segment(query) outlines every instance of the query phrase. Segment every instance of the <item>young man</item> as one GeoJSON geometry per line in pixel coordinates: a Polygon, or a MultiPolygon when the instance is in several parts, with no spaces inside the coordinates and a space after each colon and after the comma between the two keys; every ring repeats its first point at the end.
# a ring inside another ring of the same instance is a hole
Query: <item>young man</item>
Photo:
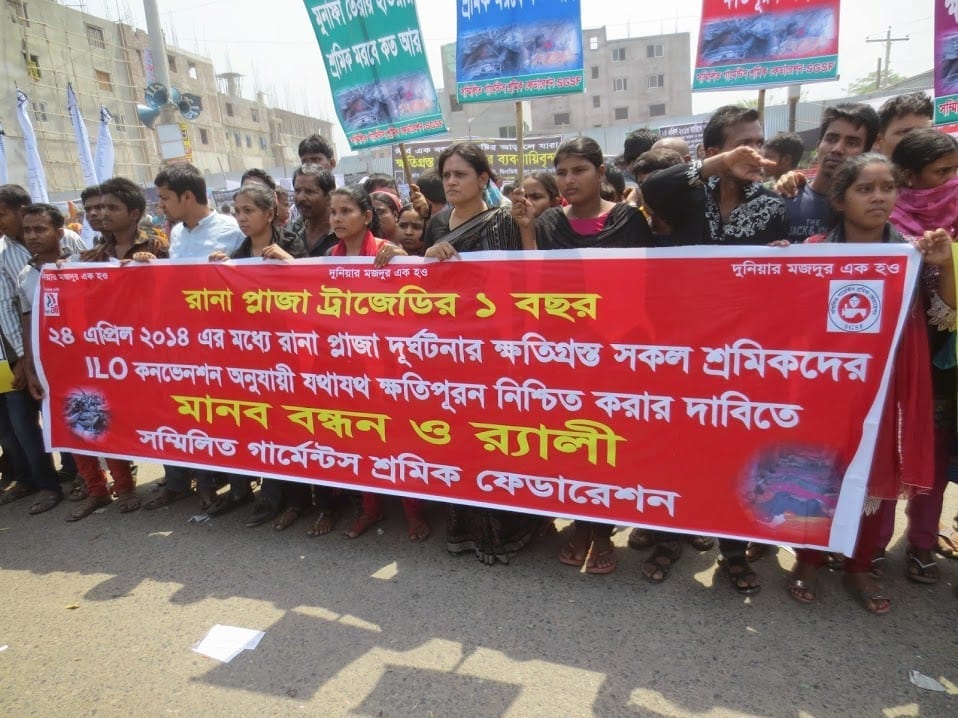
{"type": "MultiPolygon", "coordinates": [[[[9,457],[17,479],[5,490],[0,503],[8,503],[35,493],[37,497],[28,512],[38,514],[54,508],[62,499],[62,491],[50,454],[45,451],[39,423],[40,406],[28,390],[29,375],[19,301],[19,274],[30,261],[33,252],[25,244],[23,210],[32,203],[29,195],[20,185],[0,185],[0,278],[0,331],[14,375],[14,390],[2,395],[3,408],[0,412],[0,441],[9,457]]],[[[81,241],[71,238],[63,240],[63,245],[73,253],[85,248],[81,241]]],[[[28,221],[31,237],[40,230],[41,219],[31,217],[28,221]]],[[[62,216],[58,213],[60,221],[56,231],[58,242],[64,234],[62,216]]]]}
{"type": "Polygon", "coordinates": [[[890,158],[896,146],[907,133],[915,129],[931,127],[934,115],[933,102],[923,91],[891,97],[878,109],[879,129],[874,148],[890,158]]]}
{"type": "MultiPolygon", "coordinates": [[[[158,187],[159,208],[171,222],[179,222],[171,230],[169,253],[171,259],[189,258],[206,260],[213,251],[220,251],[229,255],[242,243],[244,237],[234,218],[213,211],[207,204],[206,183],[198,169],[189,163],[178,163],[166,167],[157,174],[154,183],[158,187]]],[[[198,490],[201,495],[201,507],[211,516],[224,513],[251,501],[253,497],[249,477],[202,470],[195,472],[198,490]],[[230,490],[224,495],[216,495],[216,484],[222,481],[229,482],[230,490]]],[[[191,473],[181,467],[164,465],[166,484],[158,495],[143,505],[146,510],[162,508],[191,494],[191,473]]],[[[149,261],[157,257],[150,251],[135,251],[132,256],[135,261],[149,261]]]]}
{"type": "Polygon", "coordinates": [[[335,179],[330,172],[315,164],[306,164],[296,169],[293,176],[294,194],[294,201],[300,217],[290,229],[302,239],[309,257],[323,257],[338,241],[330,227],[329,216],[329,200],[328,195],[335,187],[335,179]]]}
{"type": "MultiPolygon", "coordinates": [[[[41,266],[51,264],[69,256],[69,251],[64,251],[61,245],[64,218],[57,208],[48,204],[33,204],[23,210],[24,241],[34,257],[19,275],[19,299],[22,311],[26,358],[29,369],[29,387],[33,398],[38,401],[43,398],[45,390],[33,369],[29,337],[33,299],[39,282],[41,266]]],[[[97,457],[78,454],[75,458],[78,470],[85,484],[87,496],[70,515],[67,521],[75,521],[90,515],[99,508],[112,502],[106,476],[97,457]]],[[[134,491],[134,480],[131,469],[132,465],[129,460],[105,459],[114,480],[113,491],[117,494],[121,512],[131,511],[139,508],[139,501],[134,491]]]]}
{"type": "MultiPolygon", "coordinates": [[[[642,190],[646,204],[671,227],[672,232],[666,239],[673,245],[715,244],[722,245],[765,245],[785,238],[787,231],[787,213],[782,199],[762,186],[763,169],[770,164],[760,153],[765,140],[756,110],[724,105],[713,114],[704,131],[706,159],[663,169],[653,173],[643,181],[642,190]]],[[[747,542],[720,538],[721,563],[732,586],[741,594],[755,594],[762,588],[759,579],[746,560],[747,542]]],[[[643,565],[643,573],[651,582],[662,582],[681,553],[681,545],[674,538],[659,535],[654,552],[643,565]]]]}
{"type": "Polygon", "coordinates": [[[764,156],[775,164],[767,169],[766,174],[776,181],[786,173],[798,169],[804,152],[804,146],[800,136],[794,133],[779,132],[776,136],[766,142],[762,150],[764,156]]]}
{"type": "Polygon", "coordinates": [[[878,132],[879,120],[877,113],[870,106],[859,103],[847,103],[825,108],[820,127],[820,139],[817,147],[818,171],[811,183],[807,183],[801,172],[793,172],[782,176],[776,186],[777,191],[787,198],[789,229],[788,239],[792,242],[802,242],[810,236],[826,233],[833,228],[837,218],[829,199],[829,192],[834,174],[845,159],[869,151],[874,143],[878,132]]]}
{"type": "MultiPolygon", "coordinates": [[[[80,197],[84,210],[86,221],[89,227],[98,235],[102,235],[102,227],[100,222],[102,205],[101,200],[102,193],[99,185],[93,185],[84,189],[81,193],[80,197]]],[[[94,245],[99,241],[100,237],[95,235],[94,240],[94,245]]]]}
{"type": "Polygon", "coordinates": [[[127,178],[118,177],[105,181],[99,188],[101,194],[98,200],[100,204],[100,215],[99,222],[102,234],[102,241],[93,249],[81,253],[81,261],[108,261],[112,259],[131,259],[139,252],[147,252],[158,258],[167,258],[169,254],[167,241],[154,233],[142,230],[139,225],[146,208],[146,198],[141,188],[127,178]]]}
{"type": "MultiPolygon", "coordinates": [[[[171,259],[182,259],[186,258],[207,259],[212,252],[219,251],[230,254],[237,248],[244,238],[234,218],[214,211],[208,206],[206,182],[197,168],[187,163],[176,163],[165,168],[156,175],[154,182],[158,190],[159,209],[173,225],[170,234],[169,255],[171,259]]],[[[151,258],[143,252],[135,258],[146,262],[151,258]]]]}
{"type": "Polygon", "coordinates": [[[331,172],[336,166],[336,161],[333,148],[330,142],[318,134],[313,134],[301,141],[298,147],[298,154],[302,165],[318,165],[323,169],[331,172]]]}

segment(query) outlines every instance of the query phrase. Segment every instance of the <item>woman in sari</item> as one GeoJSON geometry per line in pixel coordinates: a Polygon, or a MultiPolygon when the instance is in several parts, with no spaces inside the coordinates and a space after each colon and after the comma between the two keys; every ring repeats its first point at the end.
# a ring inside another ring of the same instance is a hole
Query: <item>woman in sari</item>
{"type": "MultiPolygon", "coordinates": [[[[881,523],[880,502],[929,492],[934,480],[934,433],[930,363],[925,313],[929,296],[924,282],[908,315],[894,362],[886,403],[880,420],[862,519],[854,552],[843,564],[845,588],[872,614],[886,614],[892,605],[870,573],[872,561],[880,540],[881,523]]],[[[847,159],[835,172],[829,199],[842,218],[836,228],[826,235],[817,235],[806,240],[811,243],[903,243],[907,241],[888,220],[894,206],[899,182],[897,170],[885,156],[874,153],[867,153],[847,159]]],[[[927,233],[915,243],[924,256],[926,273],[934,269],[940,280],[935,290],[943,301],[953,306],[955,301],[950,237],[943,231],[927,233]]],[[[817,597],[816,577],[826,558],[824,551],[797,549],[796,563],[787,582],[788,593],[796,601],[810,605],[817,597]]]]}
{"type": "MultiPolygon", "coordinates": [[[[601,197],[602,183],[606,168],[601,148],[595,140],[587,137],[579,137],[560,144],[554,159],[558,189],[569,205],[562,207],[550,207],[536,217],[534,204],[527,198],[514,198],[513,213],[526,243],[534,241],[539,249],[627,248],[653,246],[651,231],[642,213],[633,205],[608,201],[601,197]]],[[[560,563],[585,568],[586,573],[605,574],[614,571],[617,563],[611,537],[614,526],[576,520],[572,539],[561,547],[559,557],[560,563]]]]}
{"type": "MultiPolygon", "coordinates": [[[[426,227],[424,239],[426,257],[444,260],[457,256],[461,252],[484,250],[516,250],[534,247],[534,237],[524,246],[518,227],[512,218],[510,209],[495,206],[489,188],[494,176],[484,151],[474,143],[459,142],[445,149],[438,158],[438,171],[442,178],[445,195],[450,207],[432,216],[426,227]]],[[[545,523],[541,517],[493,509],[449,504],[447,516],[447,550],[455,555],[472,551],[483,564],[506,563],[536,536],[545,523]]]]}

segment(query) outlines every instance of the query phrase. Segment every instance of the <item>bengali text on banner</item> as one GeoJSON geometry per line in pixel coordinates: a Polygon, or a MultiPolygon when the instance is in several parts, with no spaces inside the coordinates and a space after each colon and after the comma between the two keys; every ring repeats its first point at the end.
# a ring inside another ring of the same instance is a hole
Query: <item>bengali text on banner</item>
{"type": "Polygon", "coordinates": [[[41,372],[49,387],[43,414],[49,448],[132,458],[621,524],[847,550],[854,544],[893,349],[915,284],[919,259],[911,247],[822,246],[807,248],[694,248],[610,252],[488,253],[442,264],[411,258],[374,270],[369,259],[227,264],[77,265],[43,270],[32,328],[41,372]]]}
{"type": "Polygon", "coordinates": [[[311,24],[322,54],[337,115],[351,148],[358,149],[390,144],[445,132],[446,128],[429,70],[415,3],[411,0],[364,0],[360,2],[337,0],[304,0],[311,24]]]}
{"type": "Polygon", "coordinates": [[[777,86],[833,80],[838,76],[838,60],[840,0],[703,0],[699,42],[693,77],[693,90],[724,90],[732,88],[777,86]]]}

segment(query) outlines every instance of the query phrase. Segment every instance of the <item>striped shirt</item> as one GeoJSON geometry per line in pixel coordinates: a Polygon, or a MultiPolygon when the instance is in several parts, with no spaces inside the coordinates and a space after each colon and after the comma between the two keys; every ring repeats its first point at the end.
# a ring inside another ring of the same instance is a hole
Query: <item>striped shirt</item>
{"type": "MultiPolygon", "coordinates": [[[[32,257],[25,245],[4,235],[0,237],[0,331],[6,344],[14,353],[14,358],[19,359],[24,355],[21,322],[22,311],[19,298],[19,276],[24,267],[28,265],[32,257]]],[[[75,232],[65,230],[61,245],[63,249],[72,253],[84,251],[87,247],[75,232]]]]}

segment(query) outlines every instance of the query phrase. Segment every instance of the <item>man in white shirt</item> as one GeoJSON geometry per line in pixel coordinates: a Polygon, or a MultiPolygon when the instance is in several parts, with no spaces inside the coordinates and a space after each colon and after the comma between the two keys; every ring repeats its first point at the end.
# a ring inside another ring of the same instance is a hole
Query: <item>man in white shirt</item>
{"type": "MultiPolygon", "coordinates": [[[[196,259],[206,261],[211,253],[217,251],[230,255],[244,241],[244,236],[233,217],[216,212],[208,206],[205,179],[196,167],[188,163],[177,163],[166,167],[157,174],[154,183],[158,189],[159,209],[175,226],[171,229],[169,255],[171,259],[196,259]]],[[[200,506],[211,515],[219,515],[251,501],[253,496],[249,477],[197,469],[195,476],[202,501],[200,506]],[[216,485],[221,481],[229,482],[230,490],[222,495],[216,495],[216,485]]],[[[164,465],[166,484],[158,495],[143,505],[146,510],[161,508],[190,495],[191,473],[183,467],[164,465]]],[[[148,261],[156,257],[148,252],[138,252],[133,255],[134,261],[148,261]]]]}
{"type": "Polygon", "coordinates": [[[174,225],[170,233],[170,259],[194,258],[206,260],[213,251],[220,251],[230,255],[245,238],[233,217],[216,212],[208,206],[205,179],[196,167],[187,163],[177,163],[164,168],[155,178],[154,183],[158,188],[159,208],[174,225]]]}

